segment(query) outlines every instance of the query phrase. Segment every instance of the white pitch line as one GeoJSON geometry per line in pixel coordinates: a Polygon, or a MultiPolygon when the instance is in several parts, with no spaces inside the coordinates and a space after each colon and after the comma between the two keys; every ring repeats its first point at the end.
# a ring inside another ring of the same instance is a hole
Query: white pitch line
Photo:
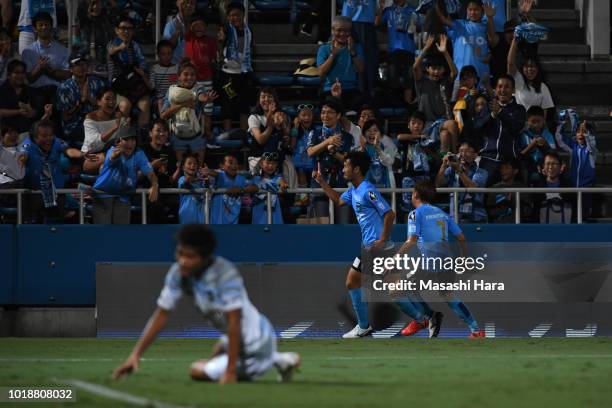
{"type": "Polygon", "coordinates": [[[284,339],[289,339],[297,337],[308,329],[315,322],[309,321],[302,321],[291,327],[281,332],[279,336],[284,339]]]}
{"type": "Polygon", "coordinates": [[[154,400],[150,400],[139,396],[116,390],[100,385],[76,379],[60,379],[52,378],[54,382],[70,385],[96,395],[109,399],[123,402],[134,405],[141,406],[159,408],[183,408],[183,407],[154,400]]]}

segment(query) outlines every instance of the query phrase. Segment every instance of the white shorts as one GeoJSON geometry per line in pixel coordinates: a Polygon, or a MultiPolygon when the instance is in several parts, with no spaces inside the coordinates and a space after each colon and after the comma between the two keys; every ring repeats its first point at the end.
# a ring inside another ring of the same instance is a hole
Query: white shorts
{"type": "MultiPolygon", "coordinates": [[[[263,375],[270,369],[274,367],[274,357],[276,353],[276,337],[271,327],[270,323],[266,321],[265,324],[270,326],[270,330],[266,330],[269,334],[266,338],[262,340],[255,350],[247,352],[241,351],[237,363],[237,379],[243,381],[254,380],[263,375]]],[[[228,355],[224,353],[216,356],[206,362],[201,368],[208,378],[214,381],[218,381],[223,375],[227,369],[228,359],[228,355]]],[[[227,338],[224,334],[220,340],[222,348],[227,349],[227,338]]]]}

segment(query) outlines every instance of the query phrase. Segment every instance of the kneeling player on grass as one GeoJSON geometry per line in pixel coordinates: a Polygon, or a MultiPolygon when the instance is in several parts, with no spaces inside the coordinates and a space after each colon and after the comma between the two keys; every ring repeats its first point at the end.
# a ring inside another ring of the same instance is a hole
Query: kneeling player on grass
{"type": "MultiPolygon", "coordinates": [[[[455,236],[461,245],[462,253],[466,252],[465,237],[458,225],[442,210],[430,204],[435,197],[436,191],[432,181],[421,181],[416,184],[412,196],[412,203],[416,209],[409,214],[408,223],[408,238],[399,253],[407,253],[416,244],[424,257],[448,257],[447,245],[449,232],[455,236]]],[[[420,308],[421,315],[417,317],[400,332],[404,335],[409,336],[429,326],[430,337],[437,337],[443,317],[442,313],[433,311],[428,304],[420,299],[420,302],[415,302],[420,308]]],[[[441,295],[455,314],[463,320],[469,327],[471,332],[470,338],[486,337],[484,331],[479,328],[478,324],[465,304],[454,296],[452,292],[441,292],[441,295]]],[[[442,271],[433,271],[429,273],[437,275],[434,279],[441,280],[448,278],[453,279],[455,273],[451,271],[449,275],[442,271]]]]}
{"type": "Polygon", "coordinates": [[[199,360],[192,363],[190,373],[192,380],[217,381],[221,383],[233,383],[237,381],[255,379],[273,367],[277,369],[283,381],[289,380],[295,369],[299,366],[300,358],[297,353],[289,352],[282,353],[276,351],[276,337],[270,322],[250,302],[241,277],[235,266],[224,258],[213,255],[215,239],[212,233],[207,227],[197,224],[190,224],[181,228],[177,235],[176,260],[166,275],[164,287],[157,301],[158,307],[148,322],[140,339],[126,361],[113,372],[114,379],[137,370],[141,356],[165,325],[170,311],[174,309],[184,293],[193,296],[195,304],[210,323],[219,330],[225,332],[213,351],[213,356],[208,360],[199,360]]]}
{"type": "MultiPolygon", "coordinates": [[[[340,206],[350,203],[353,207],[362,233],[362,244],[365,249],[388,249],[394,245],[389,241],[395,216],[394,212],[373,185],[364,179],[370,167],[370,158],[366,152],[352,151],[346,155],[342,171],[345,179],[352,184],[348,191],[341,194],[332,189],[318,171],[313,172],[313,177],[320,185],[330,199],[340,206]]],[[[356,257],[347,275],[346,283],[358,323],[353,329],[343,335],[343,338],[358,338],[370,335],[374,331],[369,323],[367,303],[362,301],[361,278],[361,257],[356,257]]],[[[396,301],[401,310],[415,319],[414,307],[410,302],[396,301]]]]}

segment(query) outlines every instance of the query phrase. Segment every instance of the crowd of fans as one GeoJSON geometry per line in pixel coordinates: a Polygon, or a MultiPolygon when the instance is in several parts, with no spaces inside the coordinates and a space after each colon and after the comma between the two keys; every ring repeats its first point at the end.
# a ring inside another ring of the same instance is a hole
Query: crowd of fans
{"type": "MultiPolygon", "coordinates": [[[[408,0],[344,1],[340,16],[334,17],[329,38],[321,41],[315,58],[321,83],[319,99],[299,104],[293,118],[285,111],[274,87],[256,87],[253,66],[254,35],[246,20],[243,2],[222,2],[225,20],[209,31],[209,18],[197,12],[195,0],[177,0],[177,14],[168,18],[156,48],[158,61],[149,65],[134,34],[138,24],[133,15],[117,12],[121,4],[90,0],[79,3],[77,39],[71,51],[55,38],[57,22],[54,2],[31,0],[22,4],[17,51],[10,31],[0,33],[0,118],[1,124],[0,187],[40,189],[41,195],[27,196],[24,222],[61,222],[73,215],[78,205],[72,196],[60,197],[55,189],[76,185],[80,178],[91,180],[86,190],[94,223],[129,223],[137,198],[130,193],[137,187],[149,188],[148,218],[151,223],[204,222],[204,196],[197,189],[224,188],[228,193],[213,196],[209,213],[211,223],[267,223],[267,206],[271,207],[273,223],[282,223],[295,208],[311,218],[329,217],[329,202],[320,194],[283,194],[287,188],[319,187],[310,175],[315,166],[333,188],[347,187],[341,172],[344,156],[353,149],[365,150],[373,161],[366,178],[378,187],[411,187],[420,180],[431,179],[439,187],[587,187],[595,185],[596,143],[590,126],[569,109],[558,116],[538,56],[538,42],[544,34],[531,15],[534,0],[520,0],[518,20],[506,18],[506,0],[421,0],[417,11],[408,0]],[[239,128],[247,134],[248,153],[242,158],[239,151],[227,152],[218,163],[211,162],[206,150],[216,148],[212,122],[217,119],[226,135],[241,135],[239,128]],[[380,86],[385,94],[408,112],[404,130],[387,135],[378,110],[380,86]],[[379,55],[377,31],[386,30],[388,42],[386,55],[379,55]],[[173,187],[192,190],[192,194],[159,195],[159,189],[173,187]]],[[[457,211],[461,222],[514,222],[515,195],[459,193],[457,211]]],[[[569,222],[577,217],[574,195],[548,194],[520,194],[522,222],[569,222]]],[[[315,1],[300,30],[308,36],[327,2],[315,1]]],[[[411,209],[410,193],[398,194],[401,222],[411,209]]],[[[335,209],[335,222],[350,223],[353,216],[345,207],[335,209]]],[[[14,206],[14,197],[0,195],[0,206],[14,206]]],[[[588,218],[591,207],[587,194],[582,215],[588,218]]],[[[448,210],[454,215],[454,198],[451,193],[448,210]]],[[[0,9],[5,28],[5,8],[0,9]]]]}

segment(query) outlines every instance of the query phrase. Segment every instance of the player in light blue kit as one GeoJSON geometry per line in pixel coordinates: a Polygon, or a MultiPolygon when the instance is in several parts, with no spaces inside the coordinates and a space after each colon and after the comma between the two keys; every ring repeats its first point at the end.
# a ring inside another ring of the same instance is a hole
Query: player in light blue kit
{"type": "MultiPolygon", "coordinates": [[[[407,240],[400,250],[400,253],[406,253],[416,244],[423,257],[448,257],[450,248],[447,244],[449,239],[449,234],[454,235],[459,242],[465,254],[466,240],[460,228],[447,213],[430,204],[436,193],[435,187],[431,181],[421,181],[415,185],[412,197],[412,203],[416,209],[409,214],[407,240]]],[[[442,313],[433,311],[422,299],[419,303],[422,315],[416,318],[401,331],[403,335],[409,336],[429,326],[430,337],[437,337],[443,317],[442,313]]],[[[471,332],[470,338],[486,337],[484,331],[479,328],[478,324],[465,304],[459,300],[450,292],[441,292],[441,295],[455,314],[463,320],[469,327],[471,332]]],[[[433,271],[440,279],[445,272],[439,271],[433,271]]],[[[455,272],[450,272],[452,278],[455,272]]]]}
{"type": "Polygon", "coordinates": [[[213,356],[208,360],[199,360],[192,363],[190,371],[191,378],[195,380],[229,383],[257,378],[273,367],[277,368],[281,380],[288,381],[300,363],[299,354],[291,352],[277,352],[276,347],[276,337],[271,324],[250,302],[241,276],[235,266],[229,261],[213,254],[215,246],[215,239],[212,233],[206,226],[199,224],[190,224],[182,227],[177,235],[176,258],[177,262],[172,265],[165,278],[165,284],[157,301],[158,307],[149,320],[138,342],[127,360],[113,372],[113,378],[117,379],[138,369],[141,356],[164,327],[170,312],[175,309],[180,298],[185,294],[193,297],[194,302],[205,318],[217,329],[225,333],[213,350],[213,356]]]}
{"type": "MultiPolygon", "coordinates": [[[[326,182],[319,171],[313,172],[313,177],[320,185],[330,199],[340,206],[351,204],[355,212],[361,230],[363,247],[369,249],[385,249],[393,245],[389,240],[395,217],[395,213],[372,184],[364,179],[370,167],[370,158],[366,152],[352,151],[346,154],[342,171],[345,179],[352,184],[348,191],[341,194],[332,189],[326,182]]],[[[353,329],[343,335],[343,338],[358,338],[370,335],[374,331],[369,323],[368,310],[368,304],[362,301],[361,278],[361,257],[356,257],[347,275],[346,283],[358,323],[353,329]]],[[[402,311],[415,318],[414,306],[408,302],[395,301],[402,311]]]]}

